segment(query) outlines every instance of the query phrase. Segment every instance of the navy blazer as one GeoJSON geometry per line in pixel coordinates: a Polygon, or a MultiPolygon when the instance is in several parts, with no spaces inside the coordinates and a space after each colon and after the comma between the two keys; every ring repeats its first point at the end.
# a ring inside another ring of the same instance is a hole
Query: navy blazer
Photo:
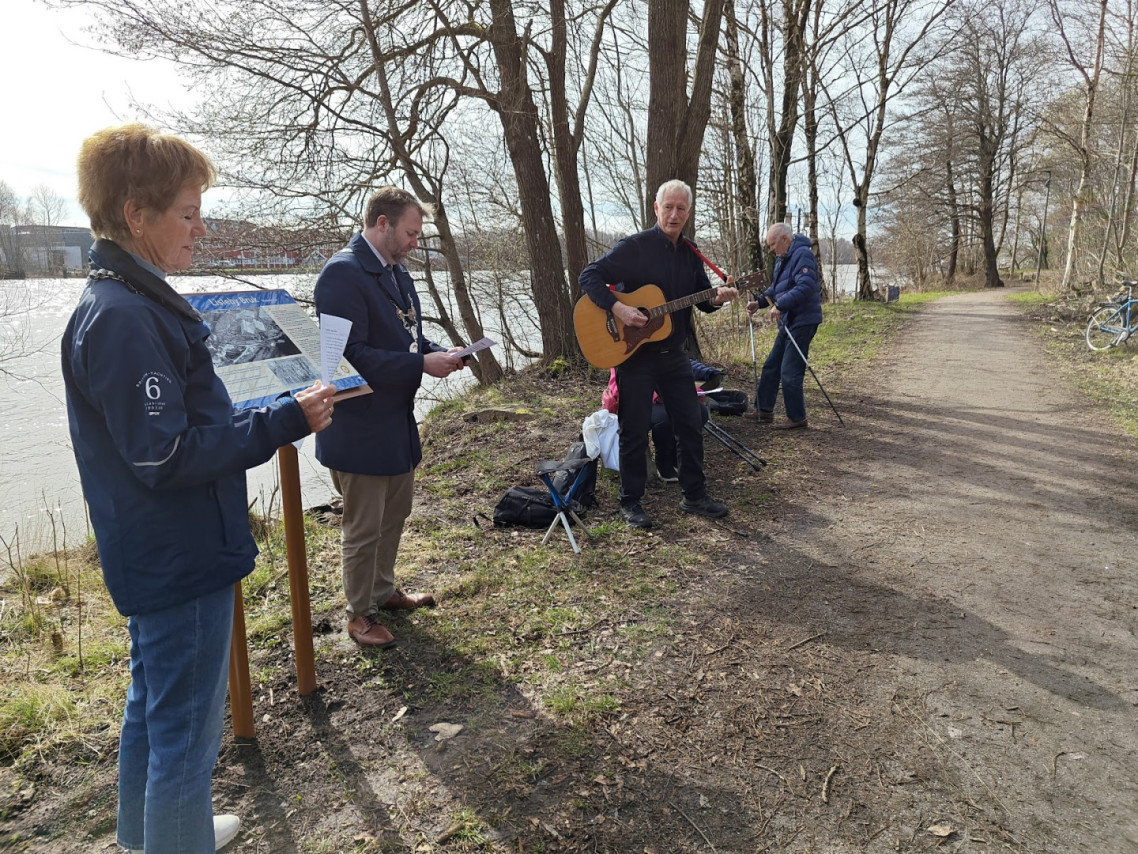
{"type": "Polygon", "coordinates": [[[424,353],[446,350],[423,337],[419,299],[408,271],[400,264],[386,270],[362,234],[357,233],[346,247],[328,261],[317,280],[314,293],[317,312],[342,317],[352,322],[344,356],[371,387],[373,393],[337,402],[331,425],[316,436],[316,458],[329,469],[350,473],[386,476],[406,474],[414,469],[423,457],[414,412],[414,399],[423,377],[424,353]],[[414,339],[397,314],[396,305],[403,309],[413,305],[416,319],[414,339]],[[417,340],[419,352],[410,352],[412,340],[417,340]]]}

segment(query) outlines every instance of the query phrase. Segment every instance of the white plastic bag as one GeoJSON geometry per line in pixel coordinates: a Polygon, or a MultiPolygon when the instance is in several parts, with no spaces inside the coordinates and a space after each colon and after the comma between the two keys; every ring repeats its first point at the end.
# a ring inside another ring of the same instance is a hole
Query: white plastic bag
{"type": "Polygon", "coordinates": [[[601,409],[587,416],[582,425],[582,436],[590,459],[600,457],[603,466],[614,471],[619,471],[619,452],[618,417],[607,410],[601,409]]]}

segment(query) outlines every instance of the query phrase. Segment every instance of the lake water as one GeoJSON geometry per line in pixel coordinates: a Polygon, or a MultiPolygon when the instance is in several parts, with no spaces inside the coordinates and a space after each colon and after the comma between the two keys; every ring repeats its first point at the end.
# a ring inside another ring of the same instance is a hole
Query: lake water
{"type": "MultiPolygon", "coordinates": [[[[78,279],[37,279],[24,281],[0,281],[0,536],[11,545],[18,538],[22,555],[53,545],[52,521],[55,525],[55,542],[72,544],[80,543],[87,535],[86,515],[69,436],[59,361],[59,340],[86,280],[78,279]],[[14,359],[3,348],[10,341],[22,355],[14,359]]],[[[327,471],[314,459],[315,440],[307,438],[300,452],[303,505],[310,506],[326,502],[334,493],[327,471]]],[[[416,413],[421,419],[436,402],[458,395],[475,380],[468,370],[442,380],[426,377],[417,398],[416,413]]],[[[259,286],[285,289],[298,298],[310,298],[316,274],[247,277],[259,286]]],[[[180,292],[250,290],[248,286],[218,277],[172,277],[169,282],[180,292]]],[[[277,480],[275,460],[249,472],[249,498],[269,497],[277,480]]],[[[523,341],[539,340],[532,322],[525,320],[526,311],[520,310],[512,321],[514,335],[523,341]]],[[[495,317],[485,317],[486,335],[499,342],[504,341],[495,317]]],[[[425,286],[419,285],[425,314],[434,314],[425,286]]],[[[427,327],[426,336],[443,344],[446,340],[440,329],[427,327]]],[[[504,364],[508,355],[499,347],[494,350],[504,364]]]]}
{"type": "MultiPolygon", "coordinates": [[[[55,521],[54,542],[71,544],[78,543],[88,535],[85,508],[70,444],[59,364],[59,339],[86,280],[78,279],[40,279],[16,282],[0,280],[0,536],[10,544],[18,537],[22,554],[52,546],[55,521]],[[22,357],[12,358],[3,350],[5,342],[14,342],[22,357]]],[[[480,306],[508,305],[513,335],[528,346],[540,339],[526,298],[504,300],[496,290],[496,278],[475,276],[470,286],[480,306]]],[[[307,507],[323,503],[335,494],[326,471],[315,459],[313,438],[306,439],[300,453],[303,504],[307,507]]],[[[426,377],[417,399],[416,414],[421,419],[436,402],[457,396],[474,381],[468,371],[443,380],[426,377]]],[[[315,273],[248,277],[259,286],[286,289],[299,299],[310,298],[315,273]]],[[[172,277],[171,284],[182,292],[246,290],[250,287],[219,277],[172,277]]],[[[249,472],[249,499],[269,498],[277,480],[275,460],[249,472]]],[[[844,264],[838,268],[839,292],[847,294],[856,286],[856,266],[844,264]]],[[[487,336],[504,343],[496,309],[482,317],[487,336]]],[[[502,363],[521,368],[526,360],[499,347],[495,351],[502,363]]],[[[424,284],[418,288],[427,314],[433,313],[424,284]]],[[[427,336],[441,343],[445,340],[441,330],[428,328],[427,336]]],[[[447,307],[453,317],[458,317],[454,306],[447,307]]],[[[436,277],[441,288],[446,278],[436,277]]]]}

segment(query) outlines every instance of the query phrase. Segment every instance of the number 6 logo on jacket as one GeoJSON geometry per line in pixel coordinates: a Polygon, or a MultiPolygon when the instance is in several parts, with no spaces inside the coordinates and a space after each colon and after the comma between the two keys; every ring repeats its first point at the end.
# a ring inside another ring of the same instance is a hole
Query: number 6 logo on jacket
{"type": "Polygon", "coordinates": [[[144,374],[136,384],[136,388],[141,388],[145,394],[144,409],[148,415],[153,416],[160,415],[164,409],[166,404],[162,399],[162,383],[171,384],[171,379],[163,373],[151,371],[144,374]]]}

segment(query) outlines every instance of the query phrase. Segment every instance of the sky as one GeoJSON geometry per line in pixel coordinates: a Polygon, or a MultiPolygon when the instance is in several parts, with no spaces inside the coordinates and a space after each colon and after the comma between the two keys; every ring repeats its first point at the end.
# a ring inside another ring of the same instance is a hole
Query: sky
{"type": "Polygon", "coordinates": [[[0,78],[3,82],[4,123],[0,127],[0,177],[20,198],[26,198],[37,185],[46,184],[68,202],[63,225],[87,226],[87,219],[75,200],[76,186],[74,163],[82,140],[102,127],[139,118],[129,105],[132,99],[159,105],[192,103],[192,98],[180,81],[176,67],[171,63],[118,58],[87,47],[93,40],[82,31],[91,13],[86,9],[49,10],[33,0],[2,0],[3,48],[0,52],[0,78]]]}

